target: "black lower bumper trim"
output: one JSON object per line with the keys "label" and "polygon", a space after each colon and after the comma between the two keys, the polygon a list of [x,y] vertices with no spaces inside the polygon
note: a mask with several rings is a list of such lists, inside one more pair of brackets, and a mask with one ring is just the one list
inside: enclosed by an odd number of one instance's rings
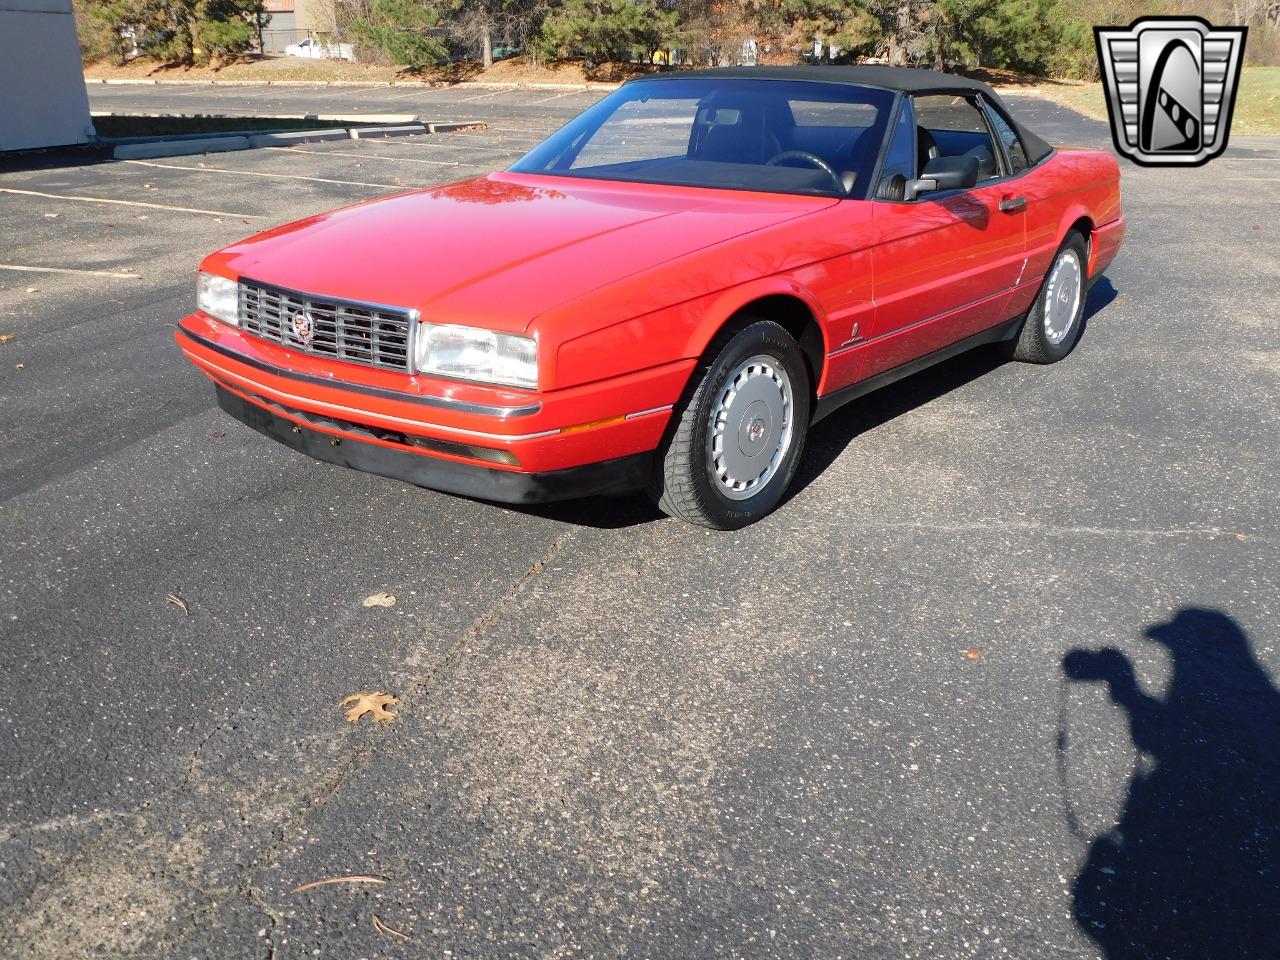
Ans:
{"label": "black lower bumper trim", "polygon": [[529,504],[632,491],[643,487],[649,476],[654,454],[646,453],[561,470],[538,473],[509,472],[395,449],[344,437],[336,446],[331,435],[297,424],[217,386],[217,401],[224,411],[259,432],[315,459],[437,490],[485,500],[517,504]]}

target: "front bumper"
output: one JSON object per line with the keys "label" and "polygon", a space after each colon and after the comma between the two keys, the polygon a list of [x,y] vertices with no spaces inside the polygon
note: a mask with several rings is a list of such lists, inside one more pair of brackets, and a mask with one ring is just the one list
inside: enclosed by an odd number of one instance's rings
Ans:
{"label": "front bumper", "polygon": [[315,459],[441,491],[501,503],[527,504],[625,492],[643,487],[651,473],[653,454],[648,452],[566,469],[533,473],[503,470],[404,451],[349,438],[342,438],[300,425],[220,386],[216,387],[218,405],[230,415],[263,434]]}
{"label": "front bumper", "polygon": [[657,447],[695,361],[689,360],[567,389],[540,392],[518,391],[375,369],[318,358],[261,340],[198,313],[185,317],[175,335],[183,354],[216,384],[223,408],[259,431],[320,459],[398,478],[424,486],[503,502],[532,502],[621,490],[639,485],[639,469]]}

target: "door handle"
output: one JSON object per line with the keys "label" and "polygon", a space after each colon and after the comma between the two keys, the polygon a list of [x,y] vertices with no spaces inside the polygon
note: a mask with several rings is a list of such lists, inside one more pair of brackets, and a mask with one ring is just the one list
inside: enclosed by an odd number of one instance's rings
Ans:
{"label": "door handle", "polygon": [[1021,195],[1013,197],[1007,197],[999,202],[999,210],[1002,212],[1011,212],[1025,208],[1027,204],[1026,197]]}

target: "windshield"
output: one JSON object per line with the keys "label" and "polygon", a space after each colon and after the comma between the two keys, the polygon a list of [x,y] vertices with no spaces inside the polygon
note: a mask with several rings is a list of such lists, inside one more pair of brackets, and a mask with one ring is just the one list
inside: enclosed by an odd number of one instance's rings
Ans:
{"label": "windshield", "polygon": [[511,167],[510,171],[584,178],[783,193],[865,198],[895,95],[888,91],[851,85],[798,81],[730,79],[698,78],[630,82],[567,124]]}

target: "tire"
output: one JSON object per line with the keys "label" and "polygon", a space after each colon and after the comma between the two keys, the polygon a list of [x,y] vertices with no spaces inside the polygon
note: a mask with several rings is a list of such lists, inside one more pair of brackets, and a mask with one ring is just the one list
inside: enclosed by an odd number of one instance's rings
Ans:
{"label": "tire", "polygon": [[1067,236],[1051,264],[1041,288],[1010,351],[1012,359],[1028,363],[1047,364],[1062,360],[1071,352],[1080,336],[1088,284],[1086,275],[1088,259],[1086,242],[1078,232],[1072,231]]}
{"label": "tire", "polygon": [[721,530],[739,529],[759,520],[776,508],[795,474],[806,439],[811,407],[809,373],[797,343],[783,327],[771,321],[749,318],[747,327],[714,340],[691,395],[677,408],[673,431],[663,446],[653,493],[662,512],[696,525]]}

